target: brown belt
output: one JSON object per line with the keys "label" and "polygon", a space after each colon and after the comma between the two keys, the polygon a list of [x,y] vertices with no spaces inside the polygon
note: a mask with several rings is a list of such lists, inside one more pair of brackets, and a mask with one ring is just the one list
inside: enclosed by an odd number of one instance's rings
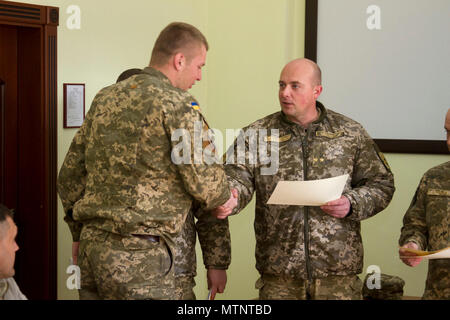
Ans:
{"label": "brown belt", "polygon": [[141,235],[133,234],[133,236],[153,242],[158,243],[160,242],[160,238],[159,236],[147,235]]}

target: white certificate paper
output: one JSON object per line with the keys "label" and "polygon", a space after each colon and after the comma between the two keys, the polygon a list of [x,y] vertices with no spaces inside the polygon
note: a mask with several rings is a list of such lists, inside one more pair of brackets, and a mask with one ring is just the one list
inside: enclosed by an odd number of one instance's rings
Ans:
{"label": "white certificate paper", "polygon": [[274,191],[266,204],[287,205],[314,206],[320,206],[325,204],[330,201],[336,200],[340,198],[346,183],[350,175],[346,174],[344,175],[321,180],[301,181],[279,181]]}
{"label": "white certificate paper", "polygon": [[[404,250],[414,254],[419,257],[426,259],[446,259],[450,258],[450,247],[448,247],[443,249],[435,251],[426,251],[416,250],[408,248],[402,248],[402,250]],[[403,256],[406,258],[410,258],[415,256]]]}

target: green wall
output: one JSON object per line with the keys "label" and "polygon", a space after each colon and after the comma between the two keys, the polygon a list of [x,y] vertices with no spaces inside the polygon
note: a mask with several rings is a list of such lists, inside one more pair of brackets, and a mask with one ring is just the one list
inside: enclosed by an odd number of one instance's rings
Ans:
{"label": "green wall", "polygon": [[[60,8],[60,26],[58,30],[58,97],[59,101],[58,128],[58,168],[60,167],[76,130],[72,129],[62,129],[62,83],[86,83],[86,107],[88,108],[96,92],[114,81],[123,70],[133,67],[145,67],[148,63],[153,43],[161,29],[173,21],[184,21],[195,25],[206,34],[211,47],[208,56],[203,79],[191,91],[199,101],[211,127],[222,131],[240,128],[259,118],[279,110],[277,95],[279,74],[285,63],[297,57],[303,57],[305,0],[227,0],[157,0],[153,1],[131,0],[124,2],[101,0],[53,0],[37,1],[32,0],[23,2],[56,6]],[[421,296],[427,271],[425,263],[413,269],[402,264],[397,256],[397,243],[403,215],[408,206],[421,176],[428,168],[448,160],[449,156],[388,154],[387,158],[395,174],[397,193],[388,209],[363,223],[362,228],[365,251],[365,271],[368,265],[378,265],[384,273],[401,276],[406,282],[405,295]],[[230,219],[232,242],[232,264],[228,272],[228,281],[226,293],[219,295],[218,299],[255,299],[257,295],[254,284],[258,277],[255,267],[254,249],[255,245],[253,226],[254,206],[253,201],[242,213]],[[66,271],[71,253],[71,238],[67,226],[64,222],[62,208],[59,201],[58,206],[58,299],[78,299],[77,292],[66,289]],[[207,294],[206,284],[200,249],[197,244],[198,269],[197,284],[195,291],[199,299],[205,299]],[[69,5],[78,5],[81,10],[81,30],[69,30],[66,25],[69,15],[66,11]],[[222,141],[225,148],[231,141]]]}

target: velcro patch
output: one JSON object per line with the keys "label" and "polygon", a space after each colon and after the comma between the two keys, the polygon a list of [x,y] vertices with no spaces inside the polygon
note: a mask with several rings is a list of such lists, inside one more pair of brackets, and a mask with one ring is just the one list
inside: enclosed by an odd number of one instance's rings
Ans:
{"label": "velcro patch", "polygon": [[200,107],[197,102],[192,102],[191,105],[194,110],[200,110]]}
{"label": "velcro patch", "polygon": [[264,138],[264,141],[267,142],[279,142],[277,143],[285,142],[291,139],[291,134],[287,134],[289,135],[282,136],[282,137],[268,136]]}
{"label": "velcro patch", "polygon": [[428,189],[427,195],[436,196],[443,196],[450,197],[450,190],[436,189],[430,189],[429,191]]}
{"label": "velcro patch", "polygon": [[340,137],[344,135],[344,131],[332,132],[320,131],[316,131],[316,136],[321,137],[319,136],[326,137],[332,139]]}

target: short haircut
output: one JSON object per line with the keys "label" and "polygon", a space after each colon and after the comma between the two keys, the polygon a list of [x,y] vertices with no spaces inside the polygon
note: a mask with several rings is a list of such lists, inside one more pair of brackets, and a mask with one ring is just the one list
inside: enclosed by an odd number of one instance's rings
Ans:
{"label": "short haircut", "polygon": [[126,70],[120,74],[116,81],[116,83],[127,79],[132,76],[137,74],[141,74],[143,72],[142,69],[134,68]]}
{"label": "short haircut", "polygon": [[0,204],[0,239],[3,239],[5,232],[9,227],[8,223],[6,223],[7,217],[11,217],[9,218],[13,219],[13,212],[6,207],[2,204]]}
{"label": "short haircut", "polygon": [[192,58],[187,55],[188,52],[184,52],[182,51],[188,51],[196,46],[204,45],[207,51],[210,48],[204,35],[195,27],[189,24],[180,22],[173,22],[161,31],[155,43],[152,54],[150,65],[155,66],[160,66],[165,65],[172,56],[179,52],[186,53],[188,61]]}

